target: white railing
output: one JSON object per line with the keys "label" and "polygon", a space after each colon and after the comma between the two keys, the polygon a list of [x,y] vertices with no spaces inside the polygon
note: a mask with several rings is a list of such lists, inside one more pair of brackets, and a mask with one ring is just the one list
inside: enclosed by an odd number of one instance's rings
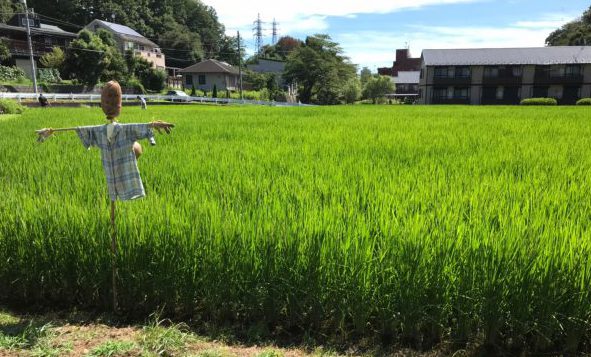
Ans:
{"label": "white railing", "polygon": [[[149,101],[169,101],[175,103],[203,103],[226,104],[264,105],[275,106],[311,106],[307,104],[269,101],[223,98],[196,97],[190,96],[149,95],[142,95],[140,96]],[[43,95],[51,102],[68,100],[75,101],[100,101],[100,94],[67,94],[45,93]],[[19,101],[26,100],[38,100],[39,94],[32,93],[18,93],[0,92],[0,98],[14,99]],[[137,94],[123,94],[123,102],[137,101]]]}

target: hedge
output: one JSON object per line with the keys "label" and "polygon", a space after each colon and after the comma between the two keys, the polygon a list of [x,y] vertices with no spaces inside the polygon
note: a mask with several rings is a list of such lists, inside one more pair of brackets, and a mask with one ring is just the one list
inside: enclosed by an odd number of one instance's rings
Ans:
{"label": "hedge", "polygon": [[576,103],[576,105],[591,105],[591,98],[581,98],[583,99],[579,99]]}
{"label": "hedge", "polygon": [[523,105],[537,105],[554,106],[558,104],[557,100],[553,98],[527,98],[529,99],[525,99],[521,100],[520,104]]}

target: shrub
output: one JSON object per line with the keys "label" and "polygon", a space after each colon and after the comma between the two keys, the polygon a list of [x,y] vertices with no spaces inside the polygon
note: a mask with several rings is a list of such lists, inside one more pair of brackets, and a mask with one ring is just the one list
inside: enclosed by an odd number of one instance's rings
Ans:
{"label": "shrub", "polygon": [[25,108],[24,106],[17,102],[13,100],[7,99],[0,99],[0,114],[20,114],[24,112]]}
{"label": "shrub", "polygon": [[196,90],[194,85],[192,85],[191,90],[191,91],[190,95],[192,96],[196,96]]}
{"label": "shrub", "polygon": [[6,66],[0,66],[0,80],[5,81],[18,81],[22,80],[26,78],[26,76],[23,70],[15,66],[10,67]]}
{"label": "shrub", "polygon": [[525,99],[521,100],[520,104],[523,105],[537,105],[554,106],[558,104],[556,99],[552,98],[527,98],[529,99]]}
{"label": "shrub", "polygon": [[131,78],[121,83],[123,89],[128,91],[132,88],[135,93],[133,94],[145,94],[146,91],[143,84],[138,79],[134,78]]}
{"label": "shrub", "polygon": [[51,83],[61,83],[60,71],[54,68],[42,68],[37,70],[38,77],[38,81],[42,82]]}
{"label": "shrub", "polygon": [[581,98],[583,99],[579,99],[576,103],[576,105],[591,105],[591,98]]}
{"label": "shrub", "polygon": [[212,98],[217,98],[217,86],[218,85],[214,84],[212,94]]}

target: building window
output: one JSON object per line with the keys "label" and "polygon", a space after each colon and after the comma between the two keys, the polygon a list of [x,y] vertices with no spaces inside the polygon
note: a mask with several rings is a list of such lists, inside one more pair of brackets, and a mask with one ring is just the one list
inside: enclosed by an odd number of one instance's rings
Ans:
{"label": "building window", "polygon": [[536,98],[543,98],[548,97],[548,91],[549,87],[545,86],[534,86],[533,91],[533,97]]}
{"label": "building window", "polygon": [[205,85],[206,83],[206,76],[204,75],[199,75],[198,77],[198,81],[199,85]]}
{"label": "building window", "polygon": [[514,66],[512,69],[512,73],[513,77],[521,77],[522,75],[522,67],[520,66]]}
{"label": "building window", "polygon": [[504,96],[504,87],[502,86],[500,86],[496,88],[496,99],[498,100],[502,100]]}
{"label": "building window", "polygon": [[132,42],[126,42],[126,49],[129,50],[133,50],[134,48],[134,43]]}
{"label": "building window", "polygon": [[433,93],[433,98],[436,99],[447,99],[448,95],[448,93],[447,88],[443,87],[445,88],[434,88]]}
{"label": "building window", "polygon": [[567,65],[565,68],[565,76],[568,77],[577,77],[581,75],[581,67],[578,65]]}
{"label": "building window", "polygon": [[193,85],[193,76],[189,74],[188,74],[186,75],[185,76],[185,81],[187,85]]}
{"label": "building window", "polygon": [[469,78],[470,76],[470,68],[467,66],[462,66],[460,67],[456,67],[455,70],[455,77],[458,78]]}
{"label": "building window", "polygon": [[499,68],[497,67],[488,66],[484,68],[484,77],[494,78],[498,77],[499,73]]}
{"label": "building window", "polygon": [[453,95],[454,99],[468,99],[469,95],[469,89],[466,87],[460,87],[458,88],[454,88],[454,93]]}
{"label": "building window", "polygon": [[453,76],[452,72],[449,67],[435,67],[434,73],[434,77],[439,78],[447,78]]}

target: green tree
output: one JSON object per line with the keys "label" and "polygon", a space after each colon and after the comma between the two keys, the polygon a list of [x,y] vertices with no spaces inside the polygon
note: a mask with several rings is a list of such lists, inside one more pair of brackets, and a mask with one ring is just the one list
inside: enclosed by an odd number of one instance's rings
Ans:
{"label": "green tree", "polygon": [[15,3],[11,0],[0,0],[0,22],[4,23],[8,21],[13,15],[15,10]]}
{"label": "green tree", "polygon": [[106,81],[111,79],[122,81],[128,77],[126,64],[123,57],[114,46],[110,46],[109,34],[104,31],[99,31],[96,35],[87,30],[82,30],[79,34],[77,39],[71,42],[70,47],[67,52],[64,64],[66,71],[72,79],[76,79],[81,83],[90,86],[94,86],[101,80]]}
{"label": "green tree", "polygon": [[361,96],[361,85],[359,79],[355,78],[351,78],[345,85],[343,89],[343,97],[346,104],[352,104],[356,102]]}
{"label": "green tree", "polygon": [[8,60],[11,56],[10,50],[9,49],[6,43],[2,40],[0,40],[0,61],[3,62]]}
{"label": "green tree", "polygon": [[154,68],[151,62],[142,57],[136,55],[131,51],[127,51],[125,55],[126,67],[128,70],[129,77],[136,78],[146,89],[154,91],[160,91],[165,88],[166,73],[159,69]]}
{"label": "green tree", "polygon": [[217,86],[218,85],[214,84],[212,94],[212,98],[217,98]]}
{"label": "green tree", "polygon": [[591,45],[591,7],[583,13],[582,17],[574,21],[567,23],[560,28],[552,32],[546,39],[546,44],[550,46],[574,46]]}
{"label": "green tree", "polygon": [[52,51],[45,54],[40,58],[40,62],[43,67],[55,69],[59,69],[63,64],[65,59],[65,55],[63,51],[60,47],[53,47]]}
{"label": "green tree", "polygon": [[332,41],[329,35],[315,35],[307,37],[304,44],[293,51],[287,60],[284,77],[289,82],[297,82],[299,86],[300,100],[305,103],[336,104],[343,101],[343,90],[344,84],[356,75],[356,67],[342,54],[342,50],[337,43]]}
{"label": "green tree", "polygon": [[381,76],[377,75],[379,76],[372,77],[366,84],[363,90],[363,97],[366,99],[371,99],[375,105],[379,100],[385,98],[386,94],[394,92],[394,84],[388,76]]}
{"label": "green tree", "polygon": [[372,74],[369,68],[364,66],[360,72],[360,81],[362,86],[365,86],[368,81],[372,78]]}

